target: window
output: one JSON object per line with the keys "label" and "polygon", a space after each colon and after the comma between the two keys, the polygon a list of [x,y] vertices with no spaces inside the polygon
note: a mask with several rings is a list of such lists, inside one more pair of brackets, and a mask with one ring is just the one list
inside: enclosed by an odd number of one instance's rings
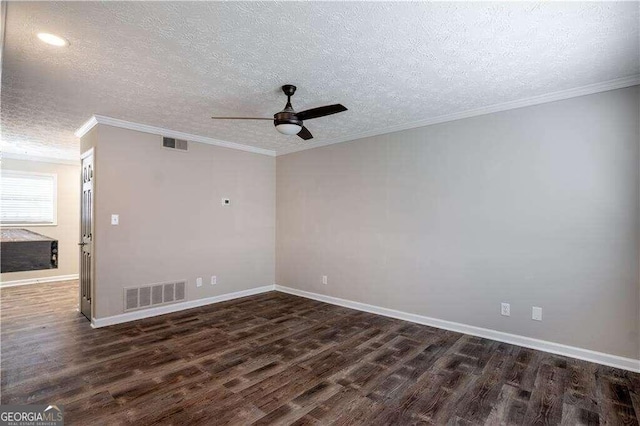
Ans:
{"label": "window", "polygon": [[57,213],[56,197],[57,191],[57,174],[48,174],[7,170],[2,170],[1,175],[0,206],[0,220],[3,225],[56,225]]}

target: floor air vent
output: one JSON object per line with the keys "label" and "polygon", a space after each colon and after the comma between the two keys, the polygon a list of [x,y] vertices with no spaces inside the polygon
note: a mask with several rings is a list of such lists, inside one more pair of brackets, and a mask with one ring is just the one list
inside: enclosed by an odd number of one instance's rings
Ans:
{"label": "floor air vent", "polygon": [[184,140],[176,139],[175,138],[163,137],[163,147],[183,151],[187,151],[188,149],[188,141]]}
{"label": "floor air vent", "polygon": [[186,300],[186,291],[187,285],[186,281],[177,281],[179,282],[161,283],[152,285],[137,287],[124,288],[124,312],[141,309],[184,301]]}

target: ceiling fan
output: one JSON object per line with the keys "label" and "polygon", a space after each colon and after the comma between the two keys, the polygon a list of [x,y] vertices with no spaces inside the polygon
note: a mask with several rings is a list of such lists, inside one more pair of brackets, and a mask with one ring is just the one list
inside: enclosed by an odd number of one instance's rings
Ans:
{"label": "ceiling fan", "polygon": [[273,120],[276,130],[285,135],[292,135],[296,134],[305,141],[314,138],[307,128],[303,126],[303,121],[342,112],[348,109],[340,104],[329,105],[298,112],[293,109],[290,101],[296,90],[296,86],[290,85],[285,85],[281,87],[287,98],[287,102],[285,108],[281,111],[274,114],[273,118],[253,117],[212,117],[212,119],[258,120]]}

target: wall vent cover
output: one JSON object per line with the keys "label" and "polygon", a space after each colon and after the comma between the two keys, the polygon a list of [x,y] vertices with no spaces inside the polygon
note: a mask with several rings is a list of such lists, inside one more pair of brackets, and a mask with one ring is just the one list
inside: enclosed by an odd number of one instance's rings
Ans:
{"label": "wall vent cover", "polygon": [[186,300],[186,295],[187,283],[185,279],[181,281],[162,283],[137,287],[129,287],[124,289],[124,312],[180,302]]}
{"label": "wall vent cover", "polygon": [[187,151],[188,149],[188,141],[184,140],[166,137],[163,137],[163,147],[183,151]]}

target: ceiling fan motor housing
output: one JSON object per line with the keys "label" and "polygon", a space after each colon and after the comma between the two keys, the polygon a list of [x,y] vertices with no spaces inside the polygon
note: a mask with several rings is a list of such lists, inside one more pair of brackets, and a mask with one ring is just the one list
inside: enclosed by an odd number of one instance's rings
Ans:
{"label": "ceiling fan motor housing", "polygon": [[302,126],[302,121],[297,118],[296,114],[291,105],[290,100],[291,96],[293,96],[296,90],[296,86],[292,85],[283,85],[282,90],[287,97],[287,103],[284,110],[274,114],[274,125],[287,124],[291,124],[299,126]]}
{"label": "ceiling fan motor housing", "polygon": [[274,125],[287,124],[294,124],[302,127],[302,121],[298,119],[293,111],[287,111],[285,110],[274,114]]}

